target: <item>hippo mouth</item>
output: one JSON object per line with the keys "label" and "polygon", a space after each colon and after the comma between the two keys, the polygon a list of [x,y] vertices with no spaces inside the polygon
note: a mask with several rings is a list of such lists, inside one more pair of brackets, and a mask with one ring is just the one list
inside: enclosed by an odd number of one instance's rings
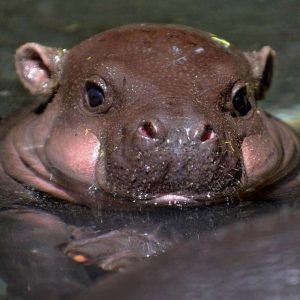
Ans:
{"label": "hippo mouth", "polygon": [[115,200],[133,205],[158,206],[179,206],[177,207],[207,205],[227,201],[233,201],[234,199],[238,199],[243,187],[242,178],[243,171],[240,160],[237,160],[236,165],[230,169],[232,170],[226,170],[226,173],[222,172],[222,168],[219,168],[213,172],[212,181],[207,185],[195,184],[194,183],[191,189],[189,185],[193,183],[190,181],[184,185],[178,182],[176,187],[173,179],[171,183],[169,182],[166,184],[163,179],[150,189],[145,190],[143,186],[136,189],[120,189],[120,185],[108,186],[104,189],[102,188],[106,195],[114,198]]}
{"label": "hippo mouth", "polygon": [[[181,191],[180,192],[164,193],[160,194],[150,197],[139,197],[138,201],[150,206],[154,205],[155,206],[198,206],[201,204],[207,205],[213,203],[224,202],[224,200],[231,201],[237,198],[240,190],[237,185],[236,186],[228,187],[226,190],[218,192],[211,192],[211,191],[199,193],[194,193],[190,192],[186,193]],[[135,202],[138,200],[130,200]]]}
{"label": "hippo mouth", "polygon": [[180,195],[172,194],[165,194],[167,195],[162,195],[150,200],[145,200],[145,203],[149,204],[160,205],[168,205],[172,206],[181,205],[185,205],[189,204],[190,205],[195,204],[195,206],[198,202],[189,197],[184,196]]}
{"label": "hippo mouth", "polygon": [[164,207],[168,206],[173,207],[188,207],[206,205],[214,204],[222,202],[231,202],[239,198],[239,194],[241,189],[241,185],[237,185],[230,187],[226,188],[226,190],[218,192],[211,192],[211,191],[199,193],[185,192],[182,191],[166,193],[162,193],[154,195],[146,194],[141,194],[137,196],[132,196],[117,194],[113,194],[109,192],[104,192],[108,198],[112,198],[120,204],[128,204],[132,207],[137,206],[160,207]]}
{"label": "hippo mouth", "polygon": [[162,186],[160,191],[139,191],[135,190],[131,191],[118,190],[115,188],[106,190],[105,193],[112,196],[115,199],[124,202],[135,204],[141,204],[149,206],[193,206],[206,205],[214,203],[230,201],[239,197],[239,194],[242,188],[242,183],[238,172],[236,176],[232,176],[230,181],[224,178],[223,187],[221,190],[219,182],[213,183],[216,187],[215,190],[211,189],[203,189],[199,190],[187,189],[174,189],[168,190]]}

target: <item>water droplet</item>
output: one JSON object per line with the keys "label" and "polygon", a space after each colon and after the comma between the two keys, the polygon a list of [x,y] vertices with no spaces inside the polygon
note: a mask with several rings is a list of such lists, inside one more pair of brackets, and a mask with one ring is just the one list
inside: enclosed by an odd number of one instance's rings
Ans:
{"label": "water droplet", "polygon": [[94,194],[97,189],[98,188],[94,185],[92,185],[88,188],[88,192],[91,194]]}
{"label": "water droplet", "polygon": [[177,54],[181,52],[181,49],[179,48],[175,45],[173,45],[172,48],[172,52],[173,54]]}
{"label": "water droplet", "polygon": [[180,64],[184,64],[187,60],[188,59],[184,56],[179,58],[175,61]]}
{"label": "water droplet", "polygon": [[204,52],[204,48],[200,47],[197,48],[193,51],[197,54],[201,54],[200,53]]}

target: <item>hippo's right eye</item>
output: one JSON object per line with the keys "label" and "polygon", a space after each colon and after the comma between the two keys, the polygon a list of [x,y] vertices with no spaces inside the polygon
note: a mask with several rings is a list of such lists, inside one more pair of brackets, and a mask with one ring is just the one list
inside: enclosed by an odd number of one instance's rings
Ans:
{"label": "hippo's right eye", "polygon": [[106,97],[106,93],[107,89],[105,83],[101,81],[99,84],[100,79],[98,78],[97,77],[97,82],[92,81],[88,81],[85,86],[85,93],[84,106],[85,110],[89,112],[90,113],[103,113],[107,111],[110,107],[111,106],[111,102],[109,97]]}

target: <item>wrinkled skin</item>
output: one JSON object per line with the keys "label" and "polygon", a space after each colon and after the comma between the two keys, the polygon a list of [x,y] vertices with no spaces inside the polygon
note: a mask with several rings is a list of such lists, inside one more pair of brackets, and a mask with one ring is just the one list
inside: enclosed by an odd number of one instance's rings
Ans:
{"label": "wrinkled skin", "polygon": [[[262,99],[271,84],[274,52],[268,45],[257,52],[243,53],[227,42],[213,35],[186,27],[165,25],[132,25],[111,30],[97,35],[68,50],[50,48],[34,43],[23,44],[16,52],[16,69],[22,83],[33,95],[44,96],[30,107],[3,122],[1,127],[0,160],[2,192],[1,206],[10,209],[0,213],[0,222],[13,225],[18,236],[4,230],[0,249],[13,249],[3,254],[11,253],[28,261],[28,268],[20,270],[20,264],[12,265],[8,259],[2,267],[4,280],[15,278],[11,274],[31,273],[36,294],[31,293],[33,300],[43,293],[42,283],[49,291],[53,285],[60,296],[66,292],[59,281],[63,275],[72,282],[68,288],[76,290],[90,283],[84,270],[74,268],[70,258],[82,267],[91,265],[104,270],[117,270],[125,268],[135,261],[163,251],[178,241],[178,228],[190,231],[185,227],[191,212],[176,212],[168,225],[168,233],[160,234],[161,223],[156,221],[145,229],[139,226],[145,222],[144,216],[132,227],[125,225],[105,231],[90,230],[81,225],[71,229],[59,219],[47,213],[11,205],[16,203],[32,201],[37,190],[72,203],[81,204],[108,212],[112,210],[132,210],[170,206],[188,207],[229,201],[254,199],[258,195],[266,199],[285,199],[285,195],[298,194],[299,137],[286,125],[263,112],[255,101]],[[195,237],[204,227],[211,229],[239,218],[240,208],[218,218],[218,209],[212,208],[214,219],[206,211],[196,212],[199,223],[191,225]],[[102,104],[90,106],[89,91],[90,87],[101,89],[104,97]],[[30,257],[32,248],[45,246],[31,262]],[[23,296],[25,291],[18,291],[18,286],[27,287],[23,280],[16,282],[16,295]],[[44,253],[53,256],[54,263],[49,264],[43,257]],[[41,231],[35,231],[36,224],[48,232],[46,238]],[[41,279],[40,274],[48,274],[50,283]],[[35,233],[31,240],[27,233],[32,229]],[[51,265],[61,265],[61,269],[55,271]],[[236,106],[236,97],[243,101]],[[174,227],[177,235],[171,237]],[[255,207],[254,212],[260,211],[260,207]],[[249,208],[251,216],[254,208]]]}
{"label": "wrinkled skin", "polygon": [[[244,198],[279,180],[296,167],[298,160],[298,139],[290,128],[265,114],[256,104],[256,100],[263,97],[271,82],[274,52],[270,47],[263,47],[259,52],[243,53],[227,42],[213,35],[186,27],[153,25],[133,25],[111,30],[97,35],[85,41],[68,51],[46,47],[33,43],[25,44],[16,51],[16,70],[24,85],[34,94],[48,96],[48,102],[9,125],[3,138],[1,153],[1,163],[4,173],[11,178],[62,199],[101,208],[138,207],[161,205],[181,205],[192,206]],[[105,98],[102,104],[91,108],[88,99],[88,90],[90,86],[101,88]],[[240,92],[251,109],[245,114],[240,115],[233,103],[236,96]]]}

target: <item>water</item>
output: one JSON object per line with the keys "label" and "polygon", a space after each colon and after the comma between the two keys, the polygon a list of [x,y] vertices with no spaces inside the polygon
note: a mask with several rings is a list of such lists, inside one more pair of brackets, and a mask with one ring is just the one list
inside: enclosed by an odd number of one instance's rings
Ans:
{"label": "water", "polygon": [[[123,24],[144,22],[167,23],[179,23],[199,28],[213,33],[235,44],[240,48],[246,50],[258,49],[264,45],[271,45],[276,51],[277,55],[275,72],[272,87],[265,100],[260,104],[267,110],[274,113],[299,128],[300,112],[300,107],[298,103],[300,96],[300,79],[298,62],[300,61],[300,41],[299,37],[300,19],[300,6],[298,0],[274,1],[263,0],[245,1],[230,0],[226,1],[218,0],[213,1],[185,0],[130,0],[126,1],[114,0],[92,0],[87,3],[80,0],[66,1],[54,0],[50,1],[42,0],[37,1],[31,0],[1,0],[0,7],[0,115],[4,116],[24,104],[29,103],[32,99],[23,89],[18,82],[14,69],[14,51],[21,44],[30,41],[36,42],[51,46],[68,48],[80,41],[87,38],[96,33]],[[200,227],[205,230],[227,224],[233,213],[238,220],[245,220],[259,214],[257,208],[239,208],[227,214],[217,208],[204,212],[184,215],[186,219],[190,221],[191,225],[186,225],[186,235],[190,226],[193,227],[201,215],[203,219]],[[124,216],[118,215],[105,226],[111,228],[117,224],[124,224]],[[0,279],[0,298],[5,293],[6,285]],[[261,206],[261,213],[274,211],[274,207]],[[135,223],[134,217],[127,217],[128,222]],[[74,220],[79,215],[75,215],[70,218]]]}
{"label": "water", "polygon": [[7,285],[0,277],[0,299],[4,299],[7,295],[6,288],[7,290]]}

